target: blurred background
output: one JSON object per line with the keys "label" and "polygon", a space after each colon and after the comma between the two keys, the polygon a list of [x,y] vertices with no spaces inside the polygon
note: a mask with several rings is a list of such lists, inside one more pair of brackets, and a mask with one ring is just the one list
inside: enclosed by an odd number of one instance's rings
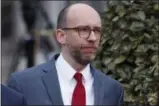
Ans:
{"label": "blurred background", "polygon": [[[159,90],[159,42],[159,4],[158,0],[129,0],[125,1],[105,0],[96,1],[85,0],[81,2],[86,3],[94,7],[101,15],[103,23],[103,31],[102,35],[101,46],[99,50],[98,55],[95,60],[92,64],[99,69],[100,69],[106,74],[112,77],[121,82],[124,87],[125,91],[125,102],[126,106],[141,106],[146,106],[153,105],[157,104],[157,99],[159,99],[159,93],[157,93]],[[42,63],[50,59],[56,53],[60,52],[59,46],[54,37],[54,29],[56,28],[56,24],[58,13],[67,5],[78,2],[80,2],[76,0],[72,1],[68,0],[62,1],[52,1],[26,0],[1,0],[1,28],[2,50],[1,48],[2,54],[2,78],[1,83],[6,84],[10,74],[16,71],[21,71],[26,68],[34,66]]]}
{"label": "blurred background", "polygon": [[[53,54],[60,51],[59,46],[56,41],[53,35],[53,31],[56,27],[56,23],[58,14],[66,5],[71,4],[76,2],[78,1],[51,1],[23,0],[18,1],[6,0],[2,0],[2,35],[2,83],[6,83],[9,74],[14,71],[20,71],[25,68],[28,67],[42,63],[46,61],[46,59],[49,59],[50,54]],[[84,2],[94,6],[95,7],[100,11],[103,11],[104,7],[103,8],[104,4],[103,1],[98,2],[96,1],[82,1]]]}

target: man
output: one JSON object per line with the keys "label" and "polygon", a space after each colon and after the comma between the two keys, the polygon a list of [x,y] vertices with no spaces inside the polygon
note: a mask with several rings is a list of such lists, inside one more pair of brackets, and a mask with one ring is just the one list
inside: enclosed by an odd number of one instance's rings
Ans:
{"label": "man", "polygon": [[1,84],[1,104],[2,106],[5,105],[25,105],[24,99],[22,95],[19,93]]}
{"label": "man", "polygon": [[61,45],[61,53],[54,56],[53,59],[41,65],[25,70],[25,71],[12,74],[9,83],[9,87],[10,87],[22,93],[26,96],[27,102],[30,105],[73,105],[71,106],[78,105],[113,105],[120,106],[123,102],[123,89],[120,84],[116,81],[100,72],[90,65],[90,63],[95,57],[96,51],[99,45],[101,36],[101,20],[99,14],[91,6],[84,4],[78,3],[67,7],[62,10],[59,15],[58,20],[56,32],[56,36],[57,40]]}

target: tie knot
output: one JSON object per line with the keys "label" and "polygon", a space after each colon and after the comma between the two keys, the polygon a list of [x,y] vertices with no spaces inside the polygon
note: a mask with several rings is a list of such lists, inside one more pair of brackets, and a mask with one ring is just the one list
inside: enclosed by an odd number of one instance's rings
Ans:
{"label": "tie knot", "polygon": [[77,72],[74,76],[74,78],[75,78],[77,82],[82,82],[82,74]]}

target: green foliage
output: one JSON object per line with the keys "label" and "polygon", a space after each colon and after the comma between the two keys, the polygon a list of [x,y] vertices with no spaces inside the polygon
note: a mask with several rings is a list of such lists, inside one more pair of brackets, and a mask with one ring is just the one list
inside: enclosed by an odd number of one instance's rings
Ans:
{"label": "green foliage", "polygon": [[101,47],[96,58],[95,64],[97,68],[103,71],[103,72],[121,82],[125,90],[125,101],[132,102],[138,102],[143,103],[146,101],[150,102],[150,104],[155,104],[157,97],[157,88],[159,85],[159,27],[159,5],[157,1],[153,0],[149,0],[123,1],[112,0],[107,2],[107,7],[102,15],[103,23],[103,32],[101,42]]}

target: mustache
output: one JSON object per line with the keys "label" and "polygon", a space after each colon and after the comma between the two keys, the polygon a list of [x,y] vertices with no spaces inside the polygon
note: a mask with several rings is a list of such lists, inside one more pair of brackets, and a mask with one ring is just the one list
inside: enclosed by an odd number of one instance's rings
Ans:
{"label": "mustache", "polygon": [[[68,42],[64,45],[70,47],[77,49],[79,49],[79,50],[83,48],[90,48],[98,50],[96,49],[98,49],[98,45],[93,44],[95,43],[85,44],[81,44],[80,46],[76,47],[70,43],[69,44]],[[68,40],[67,38],[66,40]]]}
{"label": "mustache", "polygon": [[[95,45],[85,45],[82,44],[78,47],[79,49],[84,48],[88,48],[97,49],[99,48]],[[74,47],[72,44],[66,44],[67,46]]]}
{"label": "mustache", "polygon": [[98,50],[98,45],[92,44],[81,44],[81,45],[77,47],[76,45],[76,47],[70,43],[68,43],[64,45],[72,48],[73,48],[77,50],[80,50],[84,48],[87,49],[85,48],[91,49]]}
{"label": "mustache", "polygon": [[88,48],[97,49],[99,48],[95,45],[83,45],[81,44],[80,48]]}

